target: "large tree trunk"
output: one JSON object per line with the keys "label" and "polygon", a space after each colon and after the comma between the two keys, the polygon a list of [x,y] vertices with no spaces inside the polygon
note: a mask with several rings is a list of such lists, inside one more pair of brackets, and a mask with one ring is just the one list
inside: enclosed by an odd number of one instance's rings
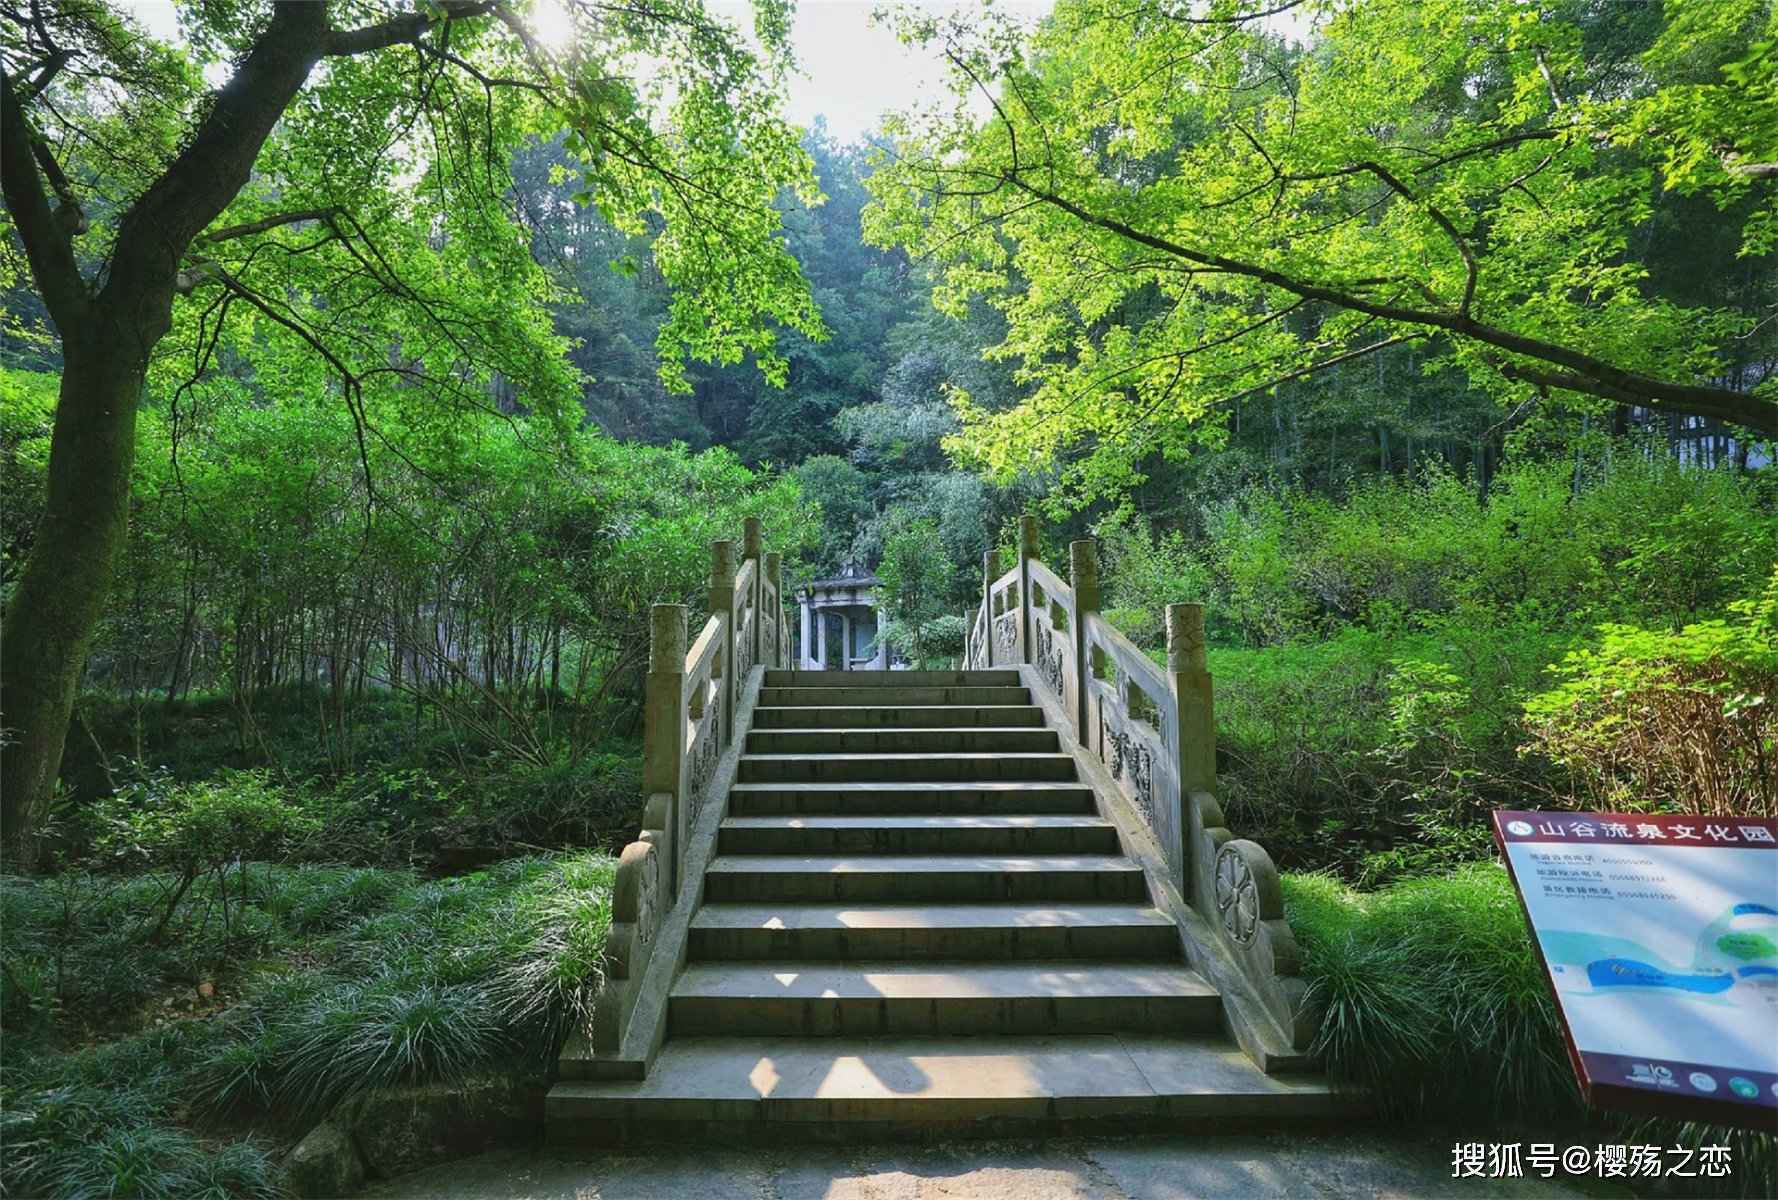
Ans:
{"label": "large tree trunk", "polygon": [[[126,528],[136,411],[151,351],[171,325],[177,275],[189,246],[245,186],[263,143],[328,46],[326,5],[288,2],[276,5],[271,20],[213,102],[178,157],[121,218],[103,286],[95,293],[82,276],[65,229],[51,212],[14,79],[0,72],[0,185],[41,294],[63,340],[63,373],[52,439],[45,510],[31,554],[0,629],[5,661],[0,680],[0,727],[12,741],[0,757],[0,855],[32,866],[37,829],[56,782],[73,701]],[[407,20],[416,36],[431,18],[418,13]]]}
{"label": "large tree trunk", "polygon": [[49,460],[46,503],[34,546],[0,629],[6,668],[0,675],[0,723],[11,740],[0,759],[0,853],[26,867],[36,858],[35,834],[58,775],[74,698],[107,593],[113,561],[125,537],[135,434],[135,414],[145,375],[146,355],[131,353],[119,330],[103,328],[64,335],[64,363]]}

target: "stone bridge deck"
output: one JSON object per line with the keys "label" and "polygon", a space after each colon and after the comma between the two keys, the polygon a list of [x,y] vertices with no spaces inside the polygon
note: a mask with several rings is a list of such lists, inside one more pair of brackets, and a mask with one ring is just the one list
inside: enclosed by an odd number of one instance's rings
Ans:
{"label": "stone bridge deck", "polygon": [[1179,926],[1154,903],[1144,866],[1134,860],[1016,671],[819,673],[767,670],[685,942],[686,960],[667,996],[666,1044],[643,1080],[564,1079],[548,1097],[549,1137],[561,1145],[665,1134],[738,1137],[831,1136],[1096,1124],[1174,1128],[1326,1118],[1348,1109],[1317,1075],[1266,1075],[1228,1038],[1219,992],[1185,962]]}

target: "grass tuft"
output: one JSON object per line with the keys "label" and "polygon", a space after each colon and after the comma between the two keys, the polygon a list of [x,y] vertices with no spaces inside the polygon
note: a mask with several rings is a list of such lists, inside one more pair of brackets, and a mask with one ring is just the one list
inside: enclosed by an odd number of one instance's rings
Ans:
{"label": "grass tuft", "polygon": [[[1384,1115],[1404,1120],[1445,1119],[1473,1128],[1497,1127],[1504,1122],[1582,1121],[1586,1114],[1568,1062],[1555,1003],[1509,877],[1498,863],[1477,863],[1442,876],[1407,879],[1377,892],[1358,893],[1327,874],[1284,875],[1287,916],[1305,954],[1304,973],[1325,1010],[1315,1048],[1338,1083],[1365,1089]],[[1778,1194],[1778,1138],[1747,1131],[1674,1122],[1595,1118],[1603,1142],[1691,1146],[1728,1144],[1735,1170],[1729,1178],[1697,1181],[1713,1195],[1764,1196]]]}
{"label": "grass tuft", "polygon": [[1326,1013],[1316,1047],[1337,1079],[1372,1090],[1377,1103],[1397,1115],[1486,1116],[1577,1115],[1581,1104],[1565,1059],[1557,1015],[1531,946],[1516,896],[1502,867],[1476,863],[1443,876],[1406,880],[1376,893],[1358,894],[1326,875],[1286,875],[1287,914],[1306,954],[1305,972]]}

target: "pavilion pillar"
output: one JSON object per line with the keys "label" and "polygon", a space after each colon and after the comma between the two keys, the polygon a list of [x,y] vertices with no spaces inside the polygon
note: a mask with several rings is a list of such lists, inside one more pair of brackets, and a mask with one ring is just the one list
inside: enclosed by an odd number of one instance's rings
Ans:
{"label": "pavilion pillar", "polygon": [[816,628],[818,669],[828,669],[827,638],[827,623],[825,611],[818,607],[812,607],[813,615]]}
{"label": "pavilion pillar", "polygon": [[812,661],[811,622],[811,598],[806,591],[798,595],[799,613],[799,630],[800,634],[797,647],[797,660],[795,665],[797,669],[810,669]]}

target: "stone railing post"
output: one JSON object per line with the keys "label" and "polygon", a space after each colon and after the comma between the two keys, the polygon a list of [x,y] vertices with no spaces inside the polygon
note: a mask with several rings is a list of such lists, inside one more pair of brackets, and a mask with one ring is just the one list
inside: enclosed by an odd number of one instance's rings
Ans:
{"label": "stone railing post", "polygon": [[668,857],[669,895],[677,896],[687,834],[684,774],[686,743],[686,719],[684,693],[688,611],[685,605],[657,604],[651,606],[649,668],[645,688],[643,789],[646,796],[668,796],[668,825],[671,835],[671,853]]}
{"label": "stone railing post", "polygon": [[[997,550],[991,547],[983,553],[982,562],[981,613],[985,614],[981,635],[986,643],[982,650],[983,666],[994,667],[993,650],[993,635],[994,613],[992,607],[992,585],[997,577],[998,555]],[[974,623],[973,617],[970,625],[973,631]]]}
{"label": "stone railing post", "polygon": [[1019,633],[1021,644],[1021,662],[1032,663],[1031,594],[1030,561],[1038,556],[1038,529],[1037,518],[1029,513],[1019,517]]}
{"label": "stone railing post", "polygon": [[[755,568],[750,597],[754,615],[750,636],[751,640],[749,662],[757,664],[762,662],[763,633],[765,616],[761,602],[763,597],[764,571],[761,520],[757,517],[746,517],[744,523],[743,555],[744,559],[753,561]],[[737,680],[736,689],[745,688],[745,680]]]}
{"label": "stone railing post", "polygon": [[712,562],[708,603],[710,611],[720,619],[719,641],[722,647],[719,665],[721,705],[720,723],[721,745],[726,746],[732,743],[735,731],[735,711],[738,689],[734,667],[735,637],[733,614],[736,572],[735,543],[731,539],[712,542]]}
{"label": "stone railing post", "polygon": [[794,669],[801,670],[813,658],[813,625],[811,617],[811,608],[798,597],[797,601],[798,613],[798,642],[795,662],[789,665]]}
{"label": "stone railing post", "polygon": [[1074,603],[1072,636],[1075,671],[1077,722],[1076,734],[1082,746],[1089,746],[1091,682],[1092,674],[1086,627],[1088,614],[1098,611],[1101,604],[1096,543],[1093,539],[1071,541],[1069,549],[1070,584]]}
{"label": "stone railing post", "polygon": [[773,661],[765,665],[779,669],[785,667],[787,629],[784,614],[784,605],[781,593],[781,552],[770,552],[763,555],[764,578],[770,586],[773,597],[773,611],[769,614],[760,613],[755,619],[768,619],[772,621],[775,634],[773,641],[774,650]]}
{"label": "stone railing post", "polygon": [[1200,603],[1170,604],[1165,608],[1169,681],[1177,703],[1179,726],[1177,733],[1179,779],[1182,793],[1201,791],[1214,793],[1216,785],[1215,755],[1216,751],[1211,677],[1208,673],[1203,608]]}

